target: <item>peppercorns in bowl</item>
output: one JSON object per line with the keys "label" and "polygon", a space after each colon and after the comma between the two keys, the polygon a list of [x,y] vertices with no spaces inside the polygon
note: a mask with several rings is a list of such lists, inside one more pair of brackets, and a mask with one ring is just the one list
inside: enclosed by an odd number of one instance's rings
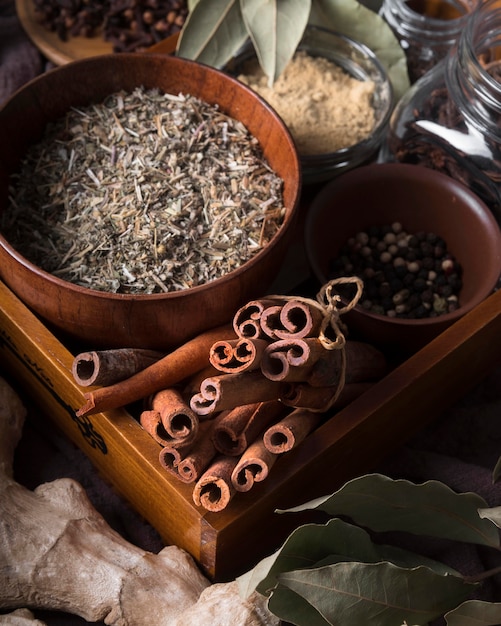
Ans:
{"label": "peppercorns in bowl", "polygon": [[487,207],[473,192],[457,181],[438,172],[419,166],[390,163],[366,165],[346,173],[327,184],[314,199],[308,213],[305,232],[305,246],[312,272],[321,284],[337,279],[336,290],[345,304],[355,296],[353,285],[342,285],[342,278],[356,276],[363,282],[362,294],[356,306],[343,316],[349,333],[357,335],[377,346],[407,353],[420,349],[492,293],[501,275],[501,232],[495,219]]}

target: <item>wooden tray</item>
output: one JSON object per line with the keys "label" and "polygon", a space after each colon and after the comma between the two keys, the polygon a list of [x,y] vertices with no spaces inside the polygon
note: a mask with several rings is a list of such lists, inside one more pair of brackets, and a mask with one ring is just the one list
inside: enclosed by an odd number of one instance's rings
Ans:
{"label": "wooden tray", "polygon": [[55,424],[87,454],[97,469],[159,532],[167,543],[174,543],[191,553],[207,576],[215,581],[228,580],[252,567],[258,560],[278,547],[290,531],[303,520],[295,514],[276,514],[275,509],[298,505],[312,498],[331,493],[347,480],[372,470],[390,453],[476,384],[500,361],[499,338],[501,334],[501,292],[496,293],[432,342],[395,369],[369,391],[335,415],[296,450],[278,460],[267,480],[233,499],[228,508],[220,513],[208,513],[193,504],[190,487],[167,476],[158,464],[159,447],[126,410],[116,410],[78,419],[74,411],[83,404],[83,392],[70,375],[73,355],[0,281],[0,353],[3,366]]}

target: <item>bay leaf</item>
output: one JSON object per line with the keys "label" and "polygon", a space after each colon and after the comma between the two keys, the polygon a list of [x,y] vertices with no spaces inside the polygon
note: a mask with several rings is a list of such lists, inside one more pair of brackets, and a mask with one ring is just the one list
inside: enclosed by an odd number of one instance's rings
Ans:
{"label": "bay leaf", "polygon": [[497,506],[499,507],[485,508],[479,509],[478,514],[483,519],[487,519],[494,523],[498,528],[501,528],[501,506]]}
{"label": "bay leaf", "polygon": [[490,520],[479,518],[478,509],[487,508],[484,499],[473,493],[457,493],[439,481],[428,481],[419,485],[403,480],[394,480],[379,474],[369,474],[350,481],[332,495],[317,499],[287,511],[298,511],[310,509],[319,509],[333,516],[347,516],[357,523],[376,531],[402,531],[418,535],[424,535],[496,547],[500,545],[499,533],[496,527]]}
{"label": "bay leaf", "polygon": [[382,17],[356,0],[313,0],[309,22],[313,24],[339,32],[363,43],[373,51],[388,73],[392,84],[396,102],[407,91],[410,85],[405,54],[398,40],[391,29]]}
{"label": "bay leaf", "polygon": [[[380,626],[393,626],[404,622],[423,625],[439,617],[468,598],[476,586],[465,582],[462,578],[450,575],[442,576],[424,567],[404,569],[388,563],[366,564],[354,563],[340,563],[327,567],[283,573],[279,577],[279,584],[287,587],[302,597],[330,624],[338,626],[360,626],[360,624],[376,624]],[[276,616],[281,617],[272,592],[267,606]]]}
{"label": "bay leaf", "polygon": [[470,600],[463,603],[445,615],[445,619],[448,626],[496,626],[501,624],[501,603],[490,603],[478,600]]}
{"label": "bay leaf", "polygon": [[177,42],[176,55],[185,58],[198,61],[217,68],[223,67],[240,49],[248,39],[248,33],[241,13],[239,0],[212,0],[208,2],[197,2],[188,15]]}
{"label": "bay leaf", "polygon": [[443,564],[410,551],[392,546],[374,543],[367,531],[334,517],[325,524],[306,524],[295,529],[286,540],[281,548],[272,555],[264,558],[253,570],[239,577],[239,587],[243,596],[247,597],[257,589],[262,595],[268,595],[276,585],[280,574],[287,571],[330,565],[342,561],[380,562],[389,561],[401,567],[410,567],[425,566],[441,574],[458,574],[453,569]]}
{"label": "bay leaf", "polygon": [[277,0],[241,0],[241,9],[246,28],[254,47],[261,68],[268,77],[269,87],[273,84],[283,71],[293,56],[302,37],[308,21],[311,8],[311,0],[287,0],[286,2]]}
{"label": "bay leaf", "polygon": [[268,608],[277,616],[287,623],[298,625],[317,626],[328,626],[332,623],[327,621],[307,600],[287,587],[279,584],[274,591],[272,598],[268,603]]}

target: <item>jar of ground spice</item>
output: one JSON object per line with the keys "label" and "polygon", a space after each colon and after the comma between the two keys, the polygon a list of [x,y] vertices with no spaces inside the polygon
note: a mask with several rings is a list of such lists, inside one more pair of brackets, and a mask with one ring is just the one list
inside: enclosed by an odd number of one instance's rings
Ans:
{"label": "jar of ground spice", "polygon": [[273,85],[269,85],[268,78],[262,71],[251,47],[244,51],[227,69],[262,96],[284,120],[295,141],[301,161],[303,184],[326,181],[349,169],[376,159],[386,132],[393,105],[393,90],[387,73],[374,53],[366,46],[346,36],[320,27],[308,26],[293,58]]}
{"label": "jar of ground spice", "polygon": [[467,19],[474,5],[474,0],[384,0],[381,9],[381,14],[395,34],[406,54],[409,77],[412,84],[445,57],[450,47],[454,44],[465,25]]}
{"label": "jar of ground spice", "polygon": [[501,225],[501,7],[497,0],[488,0],[477,7],[470,16],[458,40],[450,50],[445,59],[412,86],[395,107],[382,155],[383,160],[422,165],[442,172],[464,183],[487,204]]}

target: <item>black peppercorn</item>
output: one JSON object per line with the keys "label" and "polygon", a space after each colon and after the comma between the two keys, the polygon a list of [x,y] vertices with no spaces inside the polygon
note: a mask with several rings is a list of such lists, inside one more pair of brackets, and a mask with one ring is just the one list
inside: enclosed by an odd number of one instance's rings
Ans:
{"label": "black peppercorn", "polygon": [[392,317],[415,319],[434,317],[453,310],[459,306],[458,294],[462,286],[461,275],[462,271],[458,262],[449,254],[444,240],[436,234],[422,231],[408,234],[400,223],[378,227],[372,226],[365,231],[357,233],[343,247],[341,255],[331,263],[331,278],[354,275],[359,277],[365,282],[361,303],[364,309]]}

